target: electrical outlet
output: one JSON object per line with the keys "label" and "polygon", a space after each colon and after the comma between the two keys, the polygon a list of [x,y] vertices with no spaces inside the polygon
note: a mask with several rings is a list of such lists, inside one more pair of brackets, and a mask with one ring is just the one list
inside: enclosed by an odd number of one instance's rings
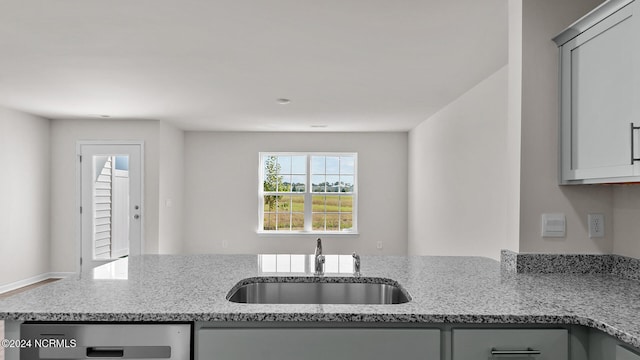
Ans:
{"label": "electrical outlet", "polygon": [[383,249],[383,245],[382,241],[378,241],[376,244],[376,248],[379,250]]}
{"label": "electrical outlet", "polygon": [[228,246],[228,242],[227,240],[223,240],[222,242],[222,246],[223,248],[227,248]]}
{"label": "electrical outlet", "polygon": [[589,236],[591,238],[600,238],[604,237],[605,230],[604,227],[604,214],[588,214]]}

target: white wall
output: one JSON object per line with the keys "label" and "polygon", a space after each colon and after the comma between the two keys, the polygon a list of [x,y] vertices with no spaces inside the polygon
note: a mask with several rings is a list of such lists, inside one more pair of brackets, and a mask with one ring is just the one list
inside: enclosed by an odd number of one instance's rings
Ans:
{"label": "white wall", "polygon": [[[606,215],[605,229],[613,229],[613,188],[605,186],[558,186],[558,49],[551,39],[573,22],[597,6],[602,0],[537,0],[522,2],[522,65],[521,152],[520,213],[520,252],[572,253],[610,253],[613,247],[613,231],[608,231],[604,239],[589,239],[586,226],[587,212],[600,212]],[[565,213],[567,220],[567,237],[560,239],[544,239],[540,236],[541,214],[547,212]]]}
{"label": "white wall", "polygon": [[158,234],[159,238],[158,251],[162,254],[176,254],[182,252],[183,212],[183,189],[184,167],[184,132],[170,124],[162,121],[160,125],[159,142],[160,162],[159,173],[159,227]]}
{"label": "white wall", "polygon": [[50,146],[50,120],[6,109],[0,107],[0,162],[2,169],[0,173],[0,286],[33,277],[50,271],[50,188],[49,184],[50,176],[49,154]]}
{"label": "white wall", "polygon": [[76,196],[76,143],[80,140],[143,140],[145,145],[144,163],[145,241],[145,253],[158,253],[159,212],[158,208],[159,180],[159,121],[130,121],[108,120],[52,120],[51,135],[51,251],[53,271],[76,271],[76,263],[78,256],[76,233],[77,221]]}
{"label": "white wall", "polygon": [[519,252],[520,226],[520,191],[521,147],[521,122],[522,80],[522,0],[508,0],[509,31],[508,44],[509,48],[508,57],[508,108],[506,150],[506,202],[507,238],[510,244],[506,249]]}
{"label": "white wall", "polygon": [[505,66],[411,131],[409,137],[409,226],[408,249],[410,255],[472,255],[499,258],[500,250],[511,245],[507,240],[506,200],[507,98],[508,70]]}
{"label": "white wall", "polygon": [[[615,238],[613,248],[613,253],[640,259],[640,185],[617,185],[613,187],[614,198],[613,221],[613,231]],[[610,231],[606,228],[605,231]]]}
{"label": "white wall", "polygon": [[[337,236],[323,236],[325,253],[348,253],[356,251],[366,254],[407,254],[407,133],[255,133],[185,132],[185,237],[184,250],[188,253],[312,253],[316,236],[307,235],[301,236],[284,235],[276,236],[257,235],[258,219],[258,152],[263,151],[335,151],[358,152],[359,190],[358,219],[359,235]],[[376,250],[376,241],[383,241],[383,250]],[[223,241],[228,242],[228,248],[223,248]]]}

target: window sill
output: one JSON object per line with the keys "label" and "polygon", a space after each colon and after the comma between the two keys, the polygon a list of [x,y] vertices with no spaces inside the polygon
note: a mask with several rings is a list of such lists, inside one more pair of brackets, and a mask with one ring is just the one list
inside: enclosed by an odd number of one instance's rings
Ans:
{"label": "window sill", "polygon": [[302,236],[306,235],[313,236],[327,236],[325,235],[334,236],[356,236],[360,234],[356,231],[345,232],[343,231],[320,232],[296,231],[257,231],[258,236],[277,236],[275,237],[284,236]]}

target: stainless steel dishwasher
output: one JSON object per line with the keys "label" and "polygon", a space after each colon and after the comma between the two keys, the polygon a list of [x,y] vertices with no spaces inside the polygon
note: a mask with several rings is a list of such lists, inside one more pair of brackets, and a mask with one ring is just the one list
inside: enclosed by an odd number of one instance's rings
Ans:
{"label": "stainless steel dishwasher", "polygon": [[21,343],[20,360],[61,359],[164,359],[186,360],[191,359],[191,325],[186,324],[58,324],[26,323],[21,325]]}

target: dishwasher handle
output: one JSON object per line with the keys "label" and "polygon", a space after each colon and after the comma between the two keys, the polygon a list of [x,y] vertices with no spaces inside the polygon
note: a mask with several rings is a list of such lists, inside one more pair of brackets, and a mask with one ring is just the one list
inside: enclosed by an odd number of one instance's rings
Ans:
{"label": "dishwasher handle", "polygon": [[90,358],[124,358],[124,348],[106,347],[86,347],[86,356]]}
{"label": "dishwasher handle", "polygon": [[107,346],[101,346],[97,347],[86,347],[86,354],[87,358],[106,358],[139,359],[171,359],[171,346],[117,346],[113,347]]}
{"label": "dishwasher handle", "polygon": [[[69,358],[92,359],[172,359],[172,347],[163,345],[159,346],[107,346],[93,346],[70,348],[41,348],[36,359],[65,359]],[[24,359],[31,359],[34,357],[24,357]]]}

